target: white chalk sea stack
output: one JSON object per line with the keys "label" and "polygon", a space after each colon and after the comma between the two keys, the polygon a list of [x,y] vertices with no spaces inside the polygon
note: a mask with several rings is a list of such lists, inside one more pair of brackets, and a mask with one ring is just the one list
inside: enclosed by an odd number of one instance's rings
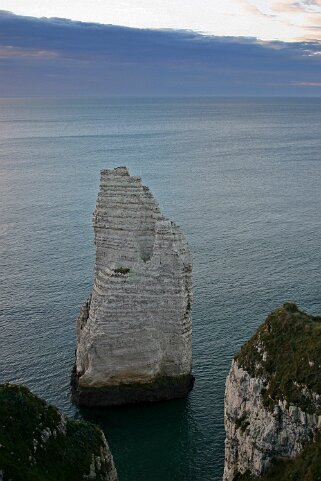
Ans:
{"label": "white chalk sea stack", "polygon": [[100,189],[93,218],[96,249],[95,279],[91,296],[82,307],[77,323],[77,340],[76,359],[72,383],[74,400],[78,405],[93,406],[104,406],[178,398],[186,396],[193,386],[192,365],[192,323],[191,318],[192,296],[192,260],[191,253],[183,233],[174,223],[163,216],[157,202],[148,188],[143,185],[140,178],[129,175],[126,167],[101,171]]}

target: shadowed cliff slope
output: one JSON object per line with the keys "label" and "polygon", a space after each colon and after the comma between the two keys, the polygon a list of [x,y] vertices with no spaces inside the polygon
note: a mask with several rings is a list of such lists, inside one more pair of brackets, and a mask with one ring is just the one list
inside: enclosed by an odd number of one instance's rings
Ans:
{"label": "shadowed cliff slope", "polygon": [[118,481],[112,457],[102,431],[97,427],[89,423],[65,418],[56,408],[48,404],[30,392],[27,387],[7,384],[0,386],[0,479],[4,481],[77,481],[85,480],[100,481]]}

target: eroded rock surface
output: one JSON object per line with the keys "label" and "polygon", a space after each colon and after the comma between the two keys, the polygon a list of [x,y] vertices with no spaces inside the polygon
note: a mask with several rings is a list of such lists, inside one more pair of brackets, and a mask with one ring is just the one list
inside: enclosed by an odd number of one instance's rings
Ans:
{"label": "eroded rock surface", "polygon": [[73,385],[73,398],[79,405],[109,405],[145,401],[152,401],[185,396],[192,387],[192,328],[191,317],[192,295],[192,259],[185,237],[179,228],[161,214],[158,204],[147,187],[143,186],[139,177],[130,176],[125,167],[101,171],[100,190],[93,219],[96,249],[96,269],[92,294],[81,310],[77,325],[77,346]]}
{"label": "eroded rock surface", "polygon": [[225,426],[226,432],[224,481],[255,479],[265,475],[269,469],[272,460],[294,458],[301,453],[305,446],[313,441],[321,428],[321,368],[320,364],[321,344],[321,320],[299,311],[294,304],[286,304],[271,314],[253,337],[242,349],[233,362],[231,370],[227,379],[225,397]]}

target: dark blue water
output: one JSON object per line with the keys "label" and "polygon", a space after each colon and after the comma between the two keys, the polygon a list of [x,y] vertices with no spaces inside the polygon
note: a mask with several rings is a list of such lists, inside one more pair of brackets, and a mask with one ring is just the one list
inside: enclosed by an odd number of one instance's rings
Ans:
{"label": "dark blue water", "polygon": [[[271,310],[287,299],[312,313],[321,313],[320,277],[321,265],[321,99],[204,99],[192,99],[0,100],[0,253],[1,257],[0,380],[25,383],[37,393],[72,416],[82,416],[100,423],[104,428],[114,454],[121,481],[213,481],[221,479],[223,464],[223,400],[225,379],[233,356]],[[77,411],[69,401],[69,379],[75,348],[74,319],[91,289],[94,261],[93,233],[91,219],[98,187],[100,169],[127,164],[133,175],[140,175],[156,196],[164,212],[184,229],[194,253],[194,361],[195,387],[189,399],[155,405],[98,411]]]}

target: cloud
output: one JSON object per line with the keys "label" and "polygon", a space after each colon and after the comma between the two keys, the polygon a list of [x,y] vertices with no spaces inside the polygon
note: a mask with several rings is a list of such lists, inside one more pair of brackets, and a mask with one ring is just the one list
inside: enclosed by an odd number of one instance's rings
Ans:
{"label": "cloud", "polygon": [[321,82],[303,82],[295,81],[292,83],[296,86],[303,87],[317,87],[321,88]]}
{"label": "cloud", "polygon": [[234,0],[236,4],[240,6],[242,10],[255,17],[261,17],[270,16],[270,14],[266,12],[261,10],[259,6],[252,2],[247,0]]}
{"label": "cloud", "polygon": [[76,22],[64,19],[40,19],[19,16],[0,11],[0,96],[57,95],[253,95],[302,95],[303,91],[308,94],[315,92],[311,85],[319,82],[321,70],[320,42],[265,42],[247,38],[205,36],[191,31],[135,29],[108,25]]}
{"label": "cloud", "polygon": [[[271,10],[279,21],[281,21],[285,24],[301,29],[301,34],[297,36],[303,40],[310,40],[311,36],[309,32],[310,29],[318,29],[320,25],[321,1],[317,0],[300,0],[302,1],[284,0],[280,1],[276,0],[269,0],[269,5]],[[314,39],[320,41],[321,41],[321,30],[314,33]]]}
{"label": "cloud", "polygon": [[191,29],[211,35],[251,36],[266,40],[275,40],[292,41],[297,38],[303,38],[310,35],[308,28],[312,15],[315,19],[320,12],[319,0],[196,0],[123,0],[91,0],[90,2],[82,0],[43,0],[34,2],[23,0],[1,0],[2,8],[10,9],[21,15],[32,15],[36,17],[46,16],[57,17],[64,15],[71,19],[87,22],[111,23],[115,25],[124,25],[136,28],[154,28]]}
{"label": "cloud", "polygon": [[296,1],[289,0],[285,0],[279,1],[270,0],[269,3],[271,10],[278,13],[301,13],[306,10],[305,9],[305,5]]}
{"label": "cloud", "polygon": [[21,58],[27,57],[42,58],[53,58],[58,56],[58,53],[53,51],[48,50],[36,49],[30,49],[21,47],[17,47],[10,45],[2,45],[0,48],[0,58],[16,58],[14,57]]}

